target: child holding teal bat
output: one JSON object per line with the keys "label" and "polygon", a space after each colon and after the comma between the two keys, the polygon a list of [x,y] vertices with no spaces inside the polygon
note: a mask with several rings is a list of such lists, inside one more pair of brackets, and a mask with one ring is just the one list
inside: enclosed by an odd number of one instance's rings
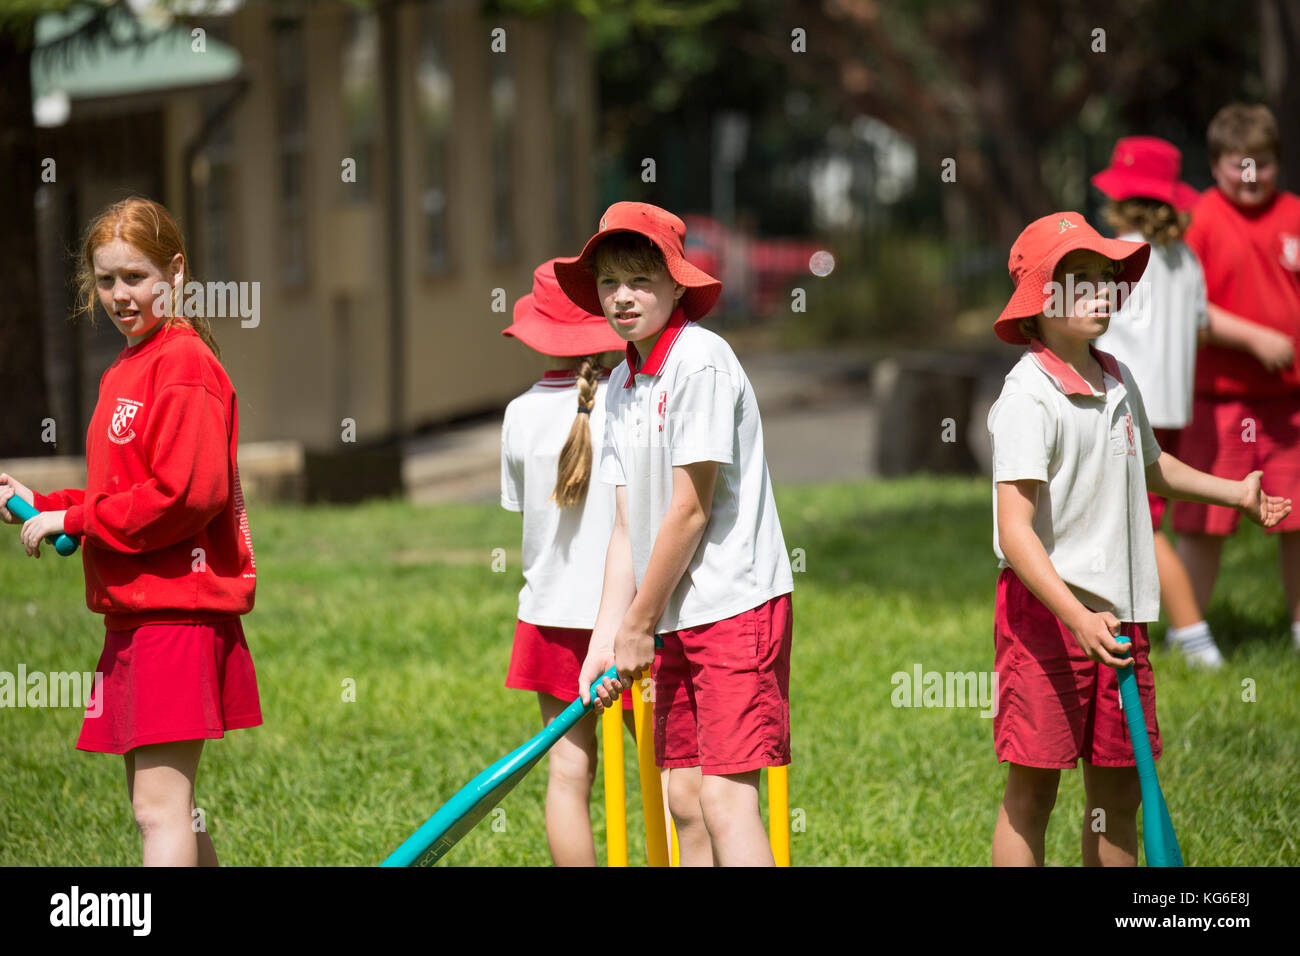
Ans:
{"label": "child holding teal bat", "polygon": [[183,315],[180,304],[189,273],[183,238],[166,208],[151,201],[134,197],[109,206],[88,227],[80,267],[80,309],[92,317],[98,301],[125,339],[125,348],[103,375],[86,442],[87,487],[37,494],[9,475],[0,475],[0,520],[19,521],[5,505],[14,495],[41,513],[24,522],[20,537],[29,555],[39,558],[42,539],[63,533],[82,537],[87,606],[106,617],[105,645],[96,670],[101,674],[77,743],[79,750],[124,754],[129,799],[142,836],[144,865],[217,865],[213,843],[195,810],[194,786],[204,740],[261,723],[256,677],[239,618],[253,607],[256,571],[236,462],[238,423],[235,395],[205,318]]}
{"label": "child holding teal bat", "polygon": [[[507,405],[502,428],[501,465],[501,507],[523,513],[522,565],[524,579],[506,687],[537,692],[544,725],[555,719],[572,701],[599,604],[602,574],[615,510],[613,487],[592,481],[593,435],[604,434],[604,393],[612,366],[623,360],[622,341],[602,319],[579,310],[559,291],[552,259],[535,269],[532,292],[515,303],[512,325],[502,332],[554,360],[542,379]],[[598,758],[594,713],[576,722],[549,752],[546,821],[549,848],[556,865],[597,865],[588,804]],[[631,699],[625,699],[624,722],[632,729]]]}
{"label": "child holding teal bat", "polygon": [[647,203],[621,202],[609,207],[578,258],[556,262],[555,273],[565,294],[587,313],[603,317],[626,343],[626,359],[611,376],[606,402],[606,431],[599,476],[616,487],[617,515],[606,558],[600,610],[577,688],[585,702],[591,684],[613,663],[621,681],[598,686],[596,708],[608,706],[618,687],[628,690],[647,665],[654,664],[655,763],[669,770],[669,802],[684,865],[774,865],[758,802],[760,769],[790,763],[789,681],[793,580],[767,468],[757,398],[735,354],[722,338],[696,324],[716,303],[722,284],[690,263],[684,256],[685,227],[680,217]]}
{"label": "child holding teal bat", "polygon": [[[1161,753],[1145,625],[1159,613],[1159,588],[1146,492],[1236,508],[1267,528],[1289,514],[1292,502],[1263,493],[1258,470],[1234,482],[1196,471],[1159,448],[1129,369],[1092,345],[1122,304],[1121,291],[1139,279],[1149,257],[1147,243],[1103,239],[1078,213],[1062,211],[1028,225],[1012,247],[1009,268],[1016,290],[994,327],[1005,342],[1030,346],[1009,375],[987,421],[993,444],[994,549],[1001,566],[995,613],[995,666],[1000,686],[994,729],[997,758],[1011,764],[993,838],[994,865],[1042,865],[1046,831],[1062,770],[1082,761],[1087,807],[1081,838],[1085,865],[1135,865],[1137,857],[1136,819],[1141,787],[1120,701],[1118,670],[1133,669],[1152,756]],[[1153,826],[1160,810],[1148,806],[1143,824]]]}

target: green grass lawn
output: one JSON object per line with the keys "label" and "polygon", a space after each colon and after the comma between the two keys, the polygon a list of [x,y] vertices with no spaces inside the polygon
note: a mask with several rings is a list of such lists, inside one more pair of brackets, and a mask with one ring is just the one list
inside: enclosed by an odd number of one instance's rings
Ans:
{"label": "green grass lawn", "polygon": [[[253,502],[251,516],[259,570],[258,606],[243,622],[258,671],[265,724],[206,745],[197,797],[223,863],[239,865],[375,865],[473,775],[540,728],[535,694],[503,690],[519,586],[519,518],[491,506],[418,507],[390,501],[349,508],[271,506]],[[890,704],[896,671],[988,671],[992,665],[994,561],[988,481],[913,479],[899,482],[779,488],[777,495],[787,546],[802,550],[806,570],[796,574],[792,691],[792,855],[797,865],[983,865],[989,861],[991,832],[1006,773],[993,756],[991,723],[974,708],[896,708]],[[1250,525],[1229,543],[1210,619],[1229,662],[1218,674],[1196,673],[1157,649],[1153,656],[1165,753],[1158,766],[1188,865],[1294,865],[1300,861],[1300,794],[1295,770],[1300,754],[1300,656],[1292,650],[1273,543]],[[141,851],[126,797],[121,758],[77,752],[78,710],[0,709],[0,865],[136,865]],[[79,560],[24,558],[15,528],[0,529],[0,671],[91,671],[102,645],[102,622],[85,609]],[[540,766],[504,801],[495,829],[486,820],[444,859],[456,865],[544,865],[550,863],[541,819],[545,771]],[[1046,850],[1049,864],[1078,865],[1083,799],[1081,774],[1064,773]],[[630,856],[638,856],[641,819],[631,758],[628,769]],[[599,853],[605,854],[600,775],[592,802]],[[505,549],[506,573],[493,571],[493,549]],[[355,681],[355,703],[343,700],[348,679]],[[1242,701],[1246,681],[1254,682],[1254,702]]]}

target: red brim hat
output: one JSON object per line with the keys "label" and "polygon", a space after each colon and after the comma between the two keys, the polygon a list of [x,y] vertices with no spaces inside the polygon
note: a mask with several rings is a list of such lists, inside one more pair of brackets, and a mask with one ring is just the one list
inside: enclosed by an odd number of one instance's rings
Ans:
{"label": "red brim hat", "polygon": [[1109,167],[1093,176],[1090,181],[1107,196],[1117,201],[1133,198],[1149,198],[1168,203],[1181,211],[1190,209],[1199,197],[1199,192],[1189,185],[1180,181],[1181,169],[1181,152],[1171,143],[1158,137],[1134,136],[1118,140],[1113,151]]}
{"label": "red brim hat", "polygon": [[1186,183],[1143,177],[1108,168],[1090,178],[1091,183],[1111,199],[1118,201],[1133,198],[1149,198],[1165,202],[1182,211],[1189,210],[1195,205],[1200,195],[1199,191]]}
{"label": "red brim hat", "polygon": [[1019,330],[1019,319],[1041,315],[1053,298],[1051,286],[1057,265],[1064,256],[1078,249],[1093,251],[1120,265],[1123,282],[1136,283],[1149,262],[1150,248],[1148,243],[1103,238],[1078,212],[1058,212],[1035,221],[1024,230],[1013,245],[1008,267],[1016,289],[994,325],[995,332],[1000,339],[1011,344],[1029,344],[1029,340]]}
{"label": "red brim hat", "polygon": [[513,308],[513,323],[502,331],[503,335],[517,338],[536,351],[547,355],[560,357],[590,355],[608,351],[624,351],[627,343],[609,325],[602,314],[598,317],[577,307],[560,289],[554,269],[557,259],[552,259],[538,266],[534,271],[533,290],[519,299]]}
{"label": "red brim hat", "polygon": [[590,238],[577,258],[556,260],[555,271],[561,289],[579,308],[596,315],[605,315],[591,268],[596,248],[602,240],[616,233],[629,232],[645,236],[660,250],[671,279],[687,289],[678,303],[687,320],[695,320],[706,314],[716,304],[721,292],[721,282],[689,262],[684,255],[685,226],[680,218],[658,207],[646,203],[620,202],[609,207],[601,220],[599,231]]}

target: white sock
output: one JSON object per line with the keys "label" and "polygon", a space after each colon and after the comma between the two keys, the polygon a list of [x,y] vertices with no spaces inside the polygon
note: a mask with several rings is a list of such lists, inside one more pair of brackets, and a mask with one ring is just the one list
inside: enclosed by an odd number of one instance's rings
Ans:
{"label": "white sock", "polygon": [[1221,666],[1223,659],[1211,633],[1207,622],[1203,620],[1193,625],[1179,629],[1170,629],[1167,633],[1168,645],[1182,653],[1189,664],[1214,668]]}
{"label": "white sock", "polygon": [[1176,644],[1185,650],[1194,651],[1213,644],[1213,638],[1207,621],[1203,620],[1183,628],[1170,628],[1167,632],[1167,641],[1171,644]]}
{"label": "white sock", "polygon": [[1292,627],[1293,643],[1297,649],[1300,649],[1300,621],[1292,621]]}

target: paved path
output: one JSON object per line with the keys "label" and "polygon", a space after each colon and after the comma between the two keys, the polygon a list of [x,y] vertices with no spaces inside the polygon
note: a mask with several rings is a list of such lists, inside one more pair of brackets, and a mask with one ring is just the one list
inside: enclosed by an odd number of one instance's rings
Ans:
{"label": "paved path", "polygon": [[[873,413],[869,399],[868,358],[862,353],[839,351],[745,353],[742,347],[737,352],[760,402],[769,469],[776,484],[870,478],[869,462],[875,460],[869,446]],[[453,428],[409,442],[403,477],[411,500],[418,502],[495,501],[500,497],[500,418]]]}

